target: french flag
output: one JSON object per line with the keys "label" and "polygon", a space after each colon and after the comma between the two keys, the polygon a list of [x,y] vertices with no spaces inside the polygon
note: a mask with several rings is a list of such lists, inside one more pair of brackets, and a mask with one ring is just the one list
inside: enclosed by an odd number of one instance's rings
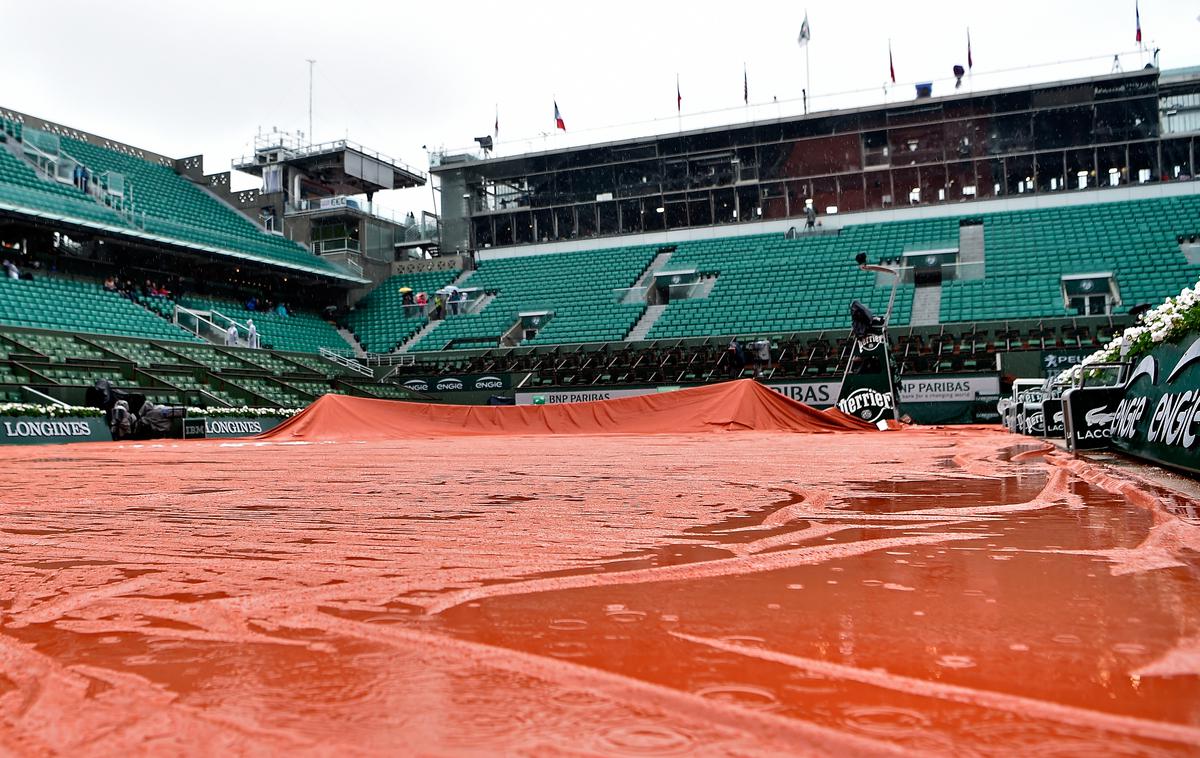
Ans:
{"label": "french flag", "polygon": [[556,100],[554,102],[554,116],[557,128],[566,132],[566,127],[558,106]]}
{"label": "french flag", "polygon": [[1142,31],[1140,23],[1140,9],[1137,0],[1135,0],[1135,11],[1136,33],[1135,43],[1142,43]]}

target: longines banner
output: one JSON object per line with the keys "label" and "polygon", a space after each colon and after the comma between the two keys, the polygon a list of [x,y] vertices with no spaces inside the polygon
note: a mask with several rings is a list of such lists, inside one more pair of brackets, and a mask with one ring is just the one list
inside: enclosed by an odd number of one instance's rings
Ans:
{"label": "longines banner", "polygon": [[231,438],[255,436],[271,429],[280,424],[284,419],[277,417],[225,417],[214,416],[201,419],[188,418],[184,420],[184,436],[188,438]]}
{"label": "longines banner", "polygon": [[409,389],[420,393],[437,392],[478,391],[493,391],[511,388],[510,376],[506,373],[496,373],[498,374],[411,377],[403,380],[400,384]]}
{"label": "longines banner", "polygon": [[1143,358],[1136,366],[1124,388],[1124,396],[1113,410],[1109,426],[1113,446],[1128,453],[1200,474],[1200,337],[1191,337],[1179,345],[1162,345]]}
{"label": "longines banner", "polygon": [[38,418],[26,417],[2,417],[0,421],[0,444],[39,444],[90,441],[112,441],[111,434],[102,417]]}

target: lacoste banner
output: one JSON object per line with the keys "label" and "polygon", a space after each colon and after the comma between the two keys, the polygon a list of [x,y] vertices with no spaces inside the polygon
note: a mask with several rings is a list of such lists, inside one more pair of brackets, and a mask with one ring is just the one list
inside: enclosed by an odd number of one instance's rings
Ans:
{"label": "lacoste banner", "polygon": [[1112,444],[1127,453],[1200,474],[1200,337],[1191,337],[1179,345],[1160,345],[1138,363],[1124,387],[1124,394],[1114,411],[1110,426]]}
{"label": "lacoste banner", "polygon": [[1115,417],[1115,412],[1124,394],[1124,389],[1120,387],[1084,387],[1069,389],[1063,396],[1064,419],[1065,423],[1064,433],[1070,449],[1075,450],[1103,449],[1109,446],[1112,434],[1112,422]]}
{"label": "lacoste banner", "polygon": [[1063,438],[1065,431],[1065,413],[1062,399],[1058,397],[1053,397],[1042,401],[1043,435],[1048,438]]}
{"label": "lacoste banner", "polygon": [[411,377],[402,381],[400,385],[416,392],[426,393],[431,392],[480,391],[491,391],[507,389],[511,387],[510,375],[497,373],[499,374]]}
{"label": "lacoste banner", "polygon": [[60,418],[2,417],[0,421],[0,444],[39,444],[90,441],[112,441],[111,434],[103,417],[72,417]]}

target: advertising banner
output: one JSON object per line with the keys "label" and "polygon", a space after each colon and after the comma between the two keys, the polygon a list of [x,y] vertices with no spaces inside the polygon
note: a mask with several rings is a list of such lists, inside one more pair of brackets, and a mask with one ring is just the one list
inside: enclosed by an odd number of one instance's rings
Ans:
{"label": "advertising banner", "polygon": [[0,417],[0,444],[39,444],[90,441],[112,441],[112,437],[103,417],[34,418],[30,417]]}
{"label": "advertising banner", "polygon": [[284,419],[277,417],[229,417],[211,416],[203,418],[204,426],[204,437],[211,438],[223,438],[252,437],[269,430],[282,423]]}
{"label": "advertising banner", "polygon": [[1103,449],[1109,446],[1112,434],[1112,424],[1116,409],[1125,390],[1119,387],[1083,387],[1069,389],[1063,397],[1065,428],[1064,432],[1070,449],[1075,450]]}
{"label": "advertising banner", "polygon": [[837,404],[840,411],[874,424],[896,416],[896,400],[890,375],[891,365],[888,343],[885,335],[869,335],[857,340],[855,348],[862,359],[859,372],[847,375],[842,385]]}
{"label": "advertising banner", "polygon": [[426,393],[433,392],[480,391],[492,391],[509,389],[511,385],[510,375],[498,373],[480,375],[472,374],[441,376],[427,376],[409,377],[400,382],[400,385],[416,392]]}
{"label": "advertising banner", "polygon": [[1112,443],[1116,448],[1133,455],[1200,474],[1200,337],[1192,336],[1179,345],[1161,345],[1139,361],[1124,387],[1124,395],[1114,410],[1110,426]]}

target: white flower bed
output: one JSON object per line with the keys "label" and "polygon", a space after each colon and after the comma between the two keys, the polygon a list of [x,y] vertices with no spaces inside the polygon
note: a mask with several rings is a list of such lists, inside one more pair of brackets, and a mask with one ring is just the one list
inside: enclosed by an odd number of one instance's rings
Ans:
{"label": "white flower bed", "polygon": [[1060,374],[1055,381],[1059,383],[1075,383],[1088,366],[1099,363],[1112,362],[1144,355],[1160,344],[1175,341],[1191,333],[1200,332],[1200,281],[1195,287],[1184,289],[1177,297],[1169,298],[1157,307],[1142,314],[1137,324],[1128,328],[1105,347],[1086,357],[1078,364]]}
{"label": "white flower bed", "polygon": [[27,403],[0,403],[0,416],[9,417],[51,418],[82,417],[96,417],[104,414],[97,408],[77,406],[68,406],[53,404],[48,405]]}
{"label": "white flower bed", "polygon": [[260,408],[247,407],[213,408],[204,409],[196,407],[187,407],[187,417],[226,417],[249,418],[267,417],[290,418],[304,409]]}

